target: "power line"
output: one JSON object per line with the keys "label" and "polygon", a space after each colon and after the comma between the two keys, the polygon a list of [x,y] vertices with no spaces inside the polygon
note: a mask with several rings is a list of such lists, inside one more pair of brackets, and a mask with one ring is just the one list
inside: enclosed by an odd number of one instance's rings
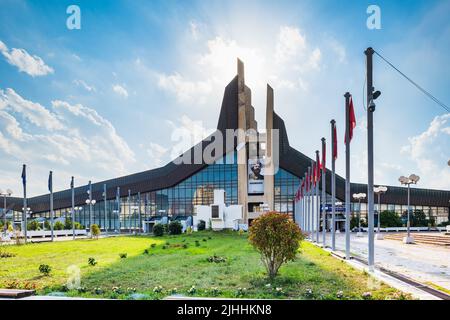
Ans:
{"label": "power line", "polygon": [[396,67],[379,53],[376,51],[373,52],[377,55],[407,80],[423,93],[448,112],[450,112],[450,108],[445,104],[438,99],[429,92],[423,88],[410,78],[407,76]]}

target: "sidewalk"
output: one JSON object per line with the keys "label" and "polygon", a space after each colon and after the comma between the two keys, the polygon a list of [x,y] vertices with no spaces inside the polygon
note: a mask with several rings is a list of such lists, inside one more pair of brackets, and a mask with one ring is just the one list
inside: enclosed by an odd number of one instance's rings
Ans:
{"label": "sidewalk", "polygon": [[[404,244],[400,241],[390,240],[375,240],[375,266],[384,268],[398,273],[426,285],[434,284],[444,288],[450,291],[450,248],[438,246],[419,244]],[[356,237],[356,234],[351,234],[351,254],[361,258],[367,261],[368,245],[368,238],[366,232],[363,237]],[[336,234],[336,248],[338,251],[345,252],[345,233]],[[331,245],[331,235],[327,234],[327,246]]]}

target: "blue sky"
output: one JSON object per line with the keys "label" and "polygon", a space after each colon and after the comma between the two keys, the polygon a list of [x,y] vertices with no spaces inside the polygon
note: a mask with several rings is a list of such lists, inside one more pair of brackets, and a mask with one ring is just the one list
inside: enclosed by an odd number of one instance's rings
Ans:
{"label": "blue sky", "polygon": [[[358,125],[352,145],[352,181],[365,182],[367,172],[365,117],[362,97],[364,81],[364,49],[371,45],[446,104],[450,104],[448,53],[450,49],[450,1],[245,1],[76,1],[0,1],[0,189],[12,188],[17,196],[21,191],[20,183],[21,163],[27,163],[29,168],[29,193],[33,195],[46,192],[48,171],[53,169],[55,189],[67,188],[73,174],[78,184],[104,179],[157,167],[171,160],[180,146],[173,138],[174,131],[181,129],[191,133],[194,143],[216,127],[224,87],[236,73],[236,56],[240,57],[246,65],[246,81],[251,90],[258,123],[264,124],[265,84],[270,83],[275,90],[275,109],[285,120],[291,144],[312,158],[322,136],[329,138],[329,120],[337,119],[340,157],[337,162],[337,172],[344,175],[344,149],[343,142],[344,92],[349,91],[353,94]],[[450,189],[450,115],[414,88],[379,59],[375,58],[374,85],[382,92],[375,115],[375,183],[396,184],[398,176],[414,173],[421,175],[420,187]],[[381,31],[366,28],[367,8],[372,3],[381,8]],[[73,3],[81,8],[81,30],[68,30],[66,8]]]}

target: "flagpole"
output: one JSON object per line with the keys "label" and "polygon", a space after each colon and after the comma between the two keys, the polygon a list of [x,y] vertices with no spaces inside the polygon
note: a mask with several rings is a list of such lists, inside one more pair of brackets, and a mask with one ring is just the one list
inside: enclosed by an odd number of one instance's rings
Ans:
{"label": "flagpole", "polygon": [[350,204],[351,200],[350,179],[350,105],[349,101],[351,96],[349,92],[346,92],[344,96],[345,98],[345,115],[346,119],[345,132],[345,142],[346,150],[345,148],[346,162],[346,168],[345,191],[345,245],[346,259],[350,259]]}
{"label": "flagpole", "polygon": [[72,175],[71,180],[71,208],[72,224],[73,240],[75,240],[75,216],[74,211],[75,213],[74,206],[74,202],[75,204],[74,197],[75,197],[74,190],[74,178]]}
{"label": "flagpole", "polygon": [[308,178],[306,182],[307,190],[306,192],[308,196],[308,200],[307,217],[308,218],[307,223],[306,229],[308,232],[308,237],[311,230],[311,189],[309,182],[311,181],[310,179],[311,167],[308,167],[308,174],[307,176]]}
{"label": "flagpole", "polygon": [[334,151],[336,146],[335,145],[335,131],[334,133],[335,125],[335,121],[334,119],[329,123],[331,123],[331,127],[332,147],[332,199],[331,197],[332,205],[332,224],[331,228],[332,236],[332,241],[331,245],[332,251],[335,251],[335,201],[336,203],[335,196],[335,156]]}
{"label": "flagpole", "polygon": [[23,222],[22,221],[23,226],[22,228],[24,235],[25,243],[27,243],[27,205],[26,186],[26,164],[23,164],[22,176],[23,188],[23,220],[22,218]]}
{"label": "flagpole", "polygon": [[319,150],[316,150],[316,170],[314,173],[314,181],[316,185],[315,189],[316,197],[316,215],[315,213],[316,219],[316,242],[319,243],[320,223],[320,204],[319,183],[319,175],[318,175],[320,168]]}
{"label": "flagpole", "polygon": [[121,226],[120,213],[121,209],[120,198],[120,187],[117,187],[116,193],[117,209],[118,218],[119,230],[119,235],[121,232]]}
{"label": "flagpole", "polygon": [[51,241],[54,241],[54,219],[53,200],[53,195],[52,176],[52,171],[50,171],[49,178],[49,182],[50,200],[50,209],[51,227]]}
{"label": "flagpole", "polygon": [[312,177],[314,169],[314,162],[315,161],[311,160],[311,171],[309,177],[309,181],[310,185],[309,190],[309,196],[311,200],[311,209],[309,213],[310,215],[309,224],[311,232],[311,240],[314,241],[314,185],[312,182]]}
{"label": "flagpole", "polygon": [[105,225],[104,230],[105,228],[105,232],[106,236],[108,234],[108,230],[107,225],[108,227],[107,218],[107,185],[105,184],[103,185],[104,193],[104,203],[105,219]]}
{"label": "flagpole", "polygon": [[323,136],[322,141],[322,220],[323,222],[322,237],[323,246],[325,249],[326,245],[326,207],[325,209],[326,203],[326,140]]}
{"label": "flagpole", "polygon": [[139,218],[138,216],[139,221],[138,228],[139,226],[138,232],[140,235],[141,231],[142,224],[141,219],[141,195],[139,191],[138,193],[138,214]]}

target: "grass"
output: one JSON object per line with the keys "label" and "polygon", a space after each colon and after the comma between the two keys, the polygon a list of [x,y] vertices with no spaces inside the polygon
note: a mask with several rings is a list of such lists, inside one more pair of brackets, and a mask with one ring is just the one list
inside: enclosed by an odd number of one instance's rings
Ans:
{"label": "grass", "polygon": [[[408,297],[383,283],[379,283],[368,275],[352,268],[345,263],[333,257],[329,253],[306,242],[302,243],[298,258],[282,267],[278,276],[271,281],[267,278],[258,253],[249,244],[246,235],[239,235],[234,232],[209,232],[205,231],[187,235],[158,237],[134,236],[113,237],[96,240],[84,240],[11,246],[2,249],[16,255],[11,257],[0,259],[0,287],[19,288],[35,288],[41,295],[54,291],[66,291],[64,295],[77,296],[118,298],[122,299],[129,298],[132,293],[140,293],[133,298],[159,299],[176,292],[187,295],[256,298],[309,299],[362,299],[365,292],[370,292],[370,299],[400,299]],[[79,270],[81,277],[81,287],[77,290],[67,290],[68,270]],[[40,275],[39,268],[40,264],[49,264],[52,270],[49,276]],[[88,265],[88,258],[94,258],[98,263],[94,266]]]}

